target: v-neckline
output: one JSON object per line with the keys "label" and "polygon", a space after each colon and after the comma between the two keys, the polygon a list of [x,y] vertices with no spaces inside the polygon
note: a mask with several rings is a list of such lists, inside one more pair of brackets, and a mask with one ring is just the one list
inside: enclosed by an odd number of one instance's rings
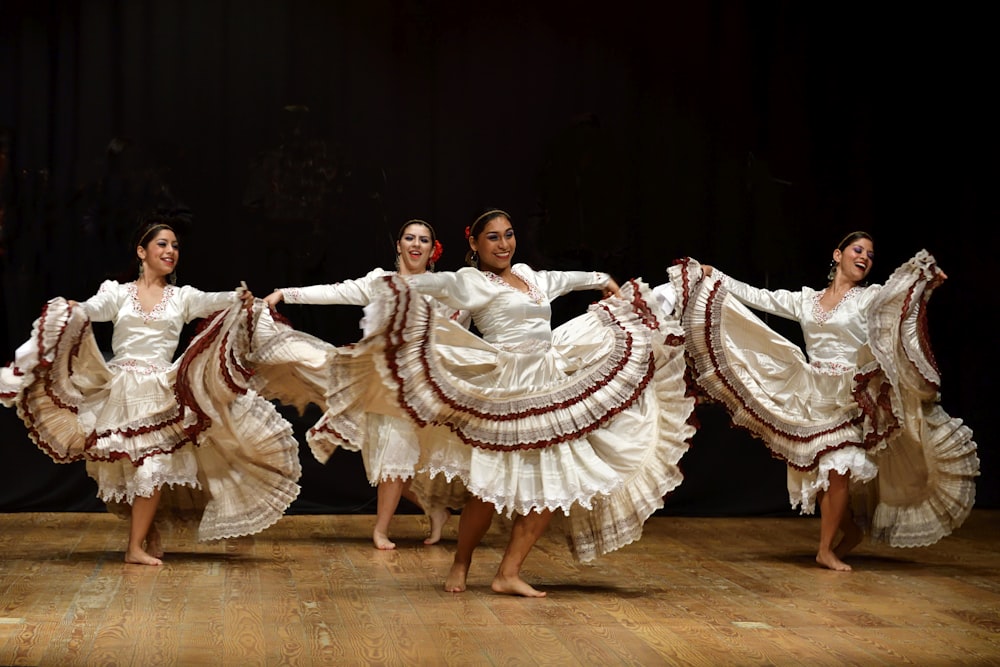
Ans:
{"label": "v-neckline", "polygon": [[162,293],[160,298],[150,311],[144,311],[138,291],[138,283],[134,280],[131,284],[131,296],[134,310],[141,315],[144,321],[156,318],[163,310],[166,301],[173,288],[171,284],[164,285]]}
{"label": "v-neckline", "polygon": [[857,285],[848,289],[841,297],[832,308],[828,309],[822,304],[822,298],[829,289],[829,286],[817,294],[814,303],[814,314],[816,321],[822,324],[829,320],[838,310],[845,301],[853,297],[856,292],[863,289]]}
{"label": "v-neckline", "polygon": [[526,291],[521,290],[505,280],[497,274],[489,270],[482,271],[490,282],[500,285],[509,290],[526,297],[537,305],[543,302],[543,296],[541,292],[533,283],[511,269],[511,273],[521,280],[527,287]]}

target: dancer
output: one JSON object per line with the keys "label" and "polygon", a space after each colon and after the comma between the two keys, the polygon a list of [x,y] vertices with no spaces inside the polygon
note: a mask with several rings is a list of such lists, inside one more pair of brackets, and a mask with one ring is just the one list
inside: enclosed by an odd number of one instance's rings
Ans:
{"label": "dancer", "polygon": [[[167,218],[154,218],[142,225],[134,243],[139,275],[131,282],[104,281],[97,294],[82,303],[58,297],[47,302],[29,340],[17,350],[15,361],[0,371],[0,400],[8,407],[15,405],[33,441],[57,463],[85,459],[87,472],[97,483],[99,496],[113,513],[131,520],[124,562],[161,566],[163,551],[160,523],[179,521],[197,521],[199,540],[213,540],[255,533],[274,523],[299,493],[298,446],[291,429],[270,403],[251,390],[238,362],[251,336],[247,314],[262,311],[245,287],[229,292],[206,293],[189,286],[175,286],[180,248],[175,230]],[[184,323],[216,313],[179,359],[172,361]],[[95,340],[90,322],[113,321],[112,358],[106,362]]]}
{"label": "dancer", "polygon": [[[522,566],[533,545],[557,516],[569,534],[574,557],[584,562],[640,539],[644,520],[663,505],[663,497],[682,482],[678,462],[695,430],[688,422],[695,403],[685,392],[683,348],[679,344],[679,322],[658,321],[644,299],[649,290],[635,280],[620,288],[606,273],[538,271],[512,262],[517,244],[509,215],[495,208],[479,216],[467,230],[470,266],[455,272],[425,273],[406,280],[384,277],[376,286],[376,297],[365,315],[369,333],[356,347],[357,353],[373,354],[387,392],[398,398],[404,410],[418,424],[422,447],[420,474],[412,489],[421,496],[452,507],[462,505],[457,550],[443,588],[452,592],[465,591],[473,554],[497,513],[514,517],[506,552],[490,587],[496,592],[531,597],[546,596],[521,577]],[[551,300],[572,290],[596,289],[608,297],[563,326],[551,329]],[[414,291],[452,307],[470,311],[481,338],[443,317]],[[332,425],[351,418],[348,399],[341,414],[328,403]],[[441,488],[457,480],[464,497],[451,497]],[[356,371],[349,364],[335,363],[331,371],[349,376]]]}
{"label": "dancer", "polygon": [[[821,517],[817,564],[834,571],[851,571],[844,559],[869,533],[870,538],[900,547],[931,545],[963,523],[973,505],[979,465],[971,430],[946,414],[938,403],[940,380],[928,342],[925,307],[930,294],[947,277],[924,250],[894,272],[885,285],[864,286],[875,258],[873,237],[861,231],[849,234],[834,248],[826,288],[795,291],[758,289],[729,277],[713,267],[690,260],[670,269],[671,281],[681,297],[687,347],[697,367],[700,388],[727,407],[735,422],[766,442],[773,455],[787,462],[791,505],[810,515],[818,501]],[[807,354],[770,329],[744,306],[800,322]]]}
{"label": "dancer", "polygon": [[[418,439],[411,422],[391,404],[387,402],[380,411],[370,405],[358,409],[358,418],[367,418],[366,426],[356,429],[367,431],[362,441],[345,442],[328,433],[325,420],[321,420],[307,435],[313,455],[324,464],[337,446],[361,450],[367,475],[372,485],[377,485],[377,515],[372,537],[375,548],[389,551],[397,546],[389,539],[389,527],[402,496],[420,507],[421,503],[409,488],[419,454]],[[277,289],[263,300],[273,308],[281,301],[294,304],[349,305],[367,306],[371,300],[372,286],[378,279],[392,273],[377,267],[362,278],[329,285]],[[405,278],[431,271],[443,252],[432,226],[423,220],[409,220],[399,230],[396,241],[396,274]],[[436,506],[425,510],[430,522],[430,534],[423,542],[428,545],[437,543],[451,512],[446,507]],[[303,355],[289,357],[290,364],[299,368],[322,347],[310,350],[306,344]],[[451,319],[468,323],[468,314],[452,309],[445,312]],[[256,358],[259,366],[274,366],[276,362],[273,357],[266,360],[259,354]],[[301,392],[292,402],[302,404]],[[337,389],[326,388],[325,394]],[[336,354],[336,350],[330,349],[328,353]]]}

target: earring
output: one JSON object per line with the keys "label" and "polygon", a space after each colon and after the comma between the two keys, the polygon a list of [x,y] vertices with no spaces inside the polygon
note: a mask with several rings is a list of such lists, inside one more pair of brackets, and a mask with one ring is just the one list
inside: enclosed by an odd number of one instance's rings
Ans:
{"label": "earring", "polygon": [[471,257],[473,263],[476,268],[480,267],[479,266],[479,256],[477,251],[473,251]]}
{"label": "earring", "polygon": [[395,257],[394,263],[396,271],[398,272],[400,267],[400,253],[397,253]]}

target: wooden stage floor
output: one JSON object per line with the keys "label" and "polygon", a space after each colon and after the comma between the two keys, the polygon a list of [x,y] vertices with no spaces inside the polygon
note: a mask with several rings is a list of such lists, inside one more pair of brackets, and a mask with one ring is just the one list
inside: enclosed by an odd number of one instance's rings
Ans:
{"label": "wooden stage floor", "polygon": [[549,593],[543,600],[496,595],[488,587],[506,540],[506,526],[496,522],[479,550],[465,594],[446,594],[441,587],[451,561],[457,518],[447,527],[443,544],[423,547],[424,518],[407,514],[394,520],[397,551],[379,552],[370,545],[372,515],[291,515],[258,536],[205,544],[182,532],[164,534],[167,552],[163,568],[123,564],[126,523],[106,514],[53,513],[0,514],[0,665],[14,665],[612,665],[1000,665],[1000,511],[976,510],[961,529],[932,547],[904,550],[863,544],[850,560],[855,572],[837,573],[816,567],[813,560],[819,522],[813,518],[652,518],[641,541],[589,564],[573,562],[558,532],[546,535],[526,561],[525,579]]}

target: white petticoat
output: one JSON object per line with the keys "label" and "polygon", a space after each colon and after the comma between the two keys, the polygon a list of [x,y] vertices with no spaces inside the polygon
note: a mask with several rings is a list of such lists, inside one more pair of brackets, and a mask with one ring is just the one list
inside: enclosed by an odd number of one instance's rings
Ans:
{"label": "white petticoat", "polygon": [[693,260],[670,268],[669,275],[678,297],[678,310],[682,315],[686,344],[701,392],[726,406],[735,424],[764,440],[774,456],[787,462],[789,501],[805,513],[814,512],[817,494],[828,487],[830,470],[850,475],[851,506],[856,520],[872,539],[900,547],[931,545],[961,525],[973,507],[979,463],[971,430],[958,419],[950,417],[938,404],[940,380],[929,345],[925,306],[936,270],[933,257],[922,251],[893,274],[877,295],[868,312],[868,346],[860,351],[858,367],[839,373],[810,365],[800,349],[773,331],[727,290],[718,278],[703,278],[700,265]]}
{"label": "white petticoat", "polygon": [[290,427],[269,402],[250,388],[251,374],[243,362],[262,301],[249,308],[236,305],[207,320],[182,357],[165,369],[142,366],[107,366],[83,310],[60,298],[49,301],[33,328],[32,338],[19,348],[14,363],[0,371],[0,400],[10,407],[15,405],[33,441],[57,463],[85,460],[87,473],[97,481],[99,496],[112,512],[127,519],[133,500],[163,490],[156,516],[157,521],[196,521],[200,540],[214,540],[256,533],[276,522],[299,493],[298,445]]}
{"label": "white petticoat", "polygon": [[422,451],[414,486],[425,507],[436,504],[461,505],[467,492],[495,505],[498,512],[509,515],[549,509],[566,515],[573,553],[579,560],[589,560],[639,539],[644,521],[663,504],[663,497],[680,484],[682,477],[678,464],[695,430],[690,421],[695,402],[685,391],[683,350],[677,321],[659,321],[647,305],[648,289],[636,281],[622,287],[624,298],[603,301],[553,331],[552,344],[511,349],[497,348],[441,315],[403,281],[389,277],[383,283],[378,297],[366,310],[369,336],[334,357],[322,433],[310,432],[310,437],[336,440],[342,446],[361,448],[370,432],[356,407],[379,402],[396,406],[416,424]]}

